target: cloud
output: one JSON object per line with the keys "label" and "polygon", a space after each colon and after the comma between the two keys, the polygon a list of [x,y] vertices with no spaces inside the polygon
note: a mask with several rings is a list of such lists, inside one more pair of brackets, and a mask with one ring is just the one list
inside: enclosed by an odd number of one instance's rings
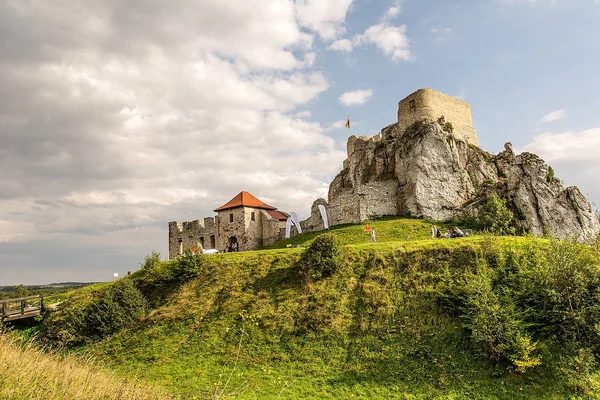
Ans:
{"label": "cloud", "polygon": [[328,49],[336,51],[345,52],[350,52],[352,51],[354,46],[353,45],[352,41],[348,39],[341,39],[333,42],[328,48]]}
{"label": "cloud", "polygon": [[0,265],[11,272],[9,283],[110,279],[114,270],[129,271],[152,249],[165,253],[167,221],[188,220],[213,215],[212,210],[244,189],[282,209],[306,215],[313,199],[326,195],[327,184],[345,155],[320,124],[302,120],[307,111],[293,114],[330,87],[326,77],[314,67],[313,36],[329,23],[337,29],[343,29],[343,17],[325,15],[312,31],[298,19],[299,5],[285,0],[230,1],[184,0],[167,3],[133,0],[126,3],[89,0],[75,7],[58,0],[23,0],[0,2],[0,91],[0,247]]}
{"label": "cloud", "polygon": [[531,142],[518,150],[537,154],[554,167],[558,177],[565,181],[567,185],[578,185],[583,193],[590,198],[600,199],[600,189],[597,184],[597,178],[600,174],[600,160],[597,156],[600,152],[600,128],[595,128],[577,132],[566,132],[560,133],[546,132],[535,136]]}
{"label": "cloud", "polygon": [[382,50],[388,56],[395,61],[410,61],[412,57],[410,50],[410,42],[406,35],[407,25],[397,26],[393,26],[386,22],[381,23],[370,27],[363,34],[355,37],[354,42],[358,44],[374,44]]}
{"label": "cloud", "polygon": [[404,1],[405,0],[395,0],[394,5],[388,8],[384,16],[384,19],[387,20],[392,19],[400,15],[402,11],[402,5]]}
{"label": "cloud", "polygon": [[345,33],[345,29],[343,25],[347,14],[352,4],[353,0],[330,0],[326,1],[316,0],[295,0],[295,6],[298,19],[301,25],[319,34],[322,39],[329,41],[337,38]]}
{"label": "cloud", "polygon": [[453,32],[451,28],[437,27],[433,27],[432,30],[436,42],[443,42],[450,38]]}
{"label": "cloud", "polygon": [[466,100],[467,92],[465,88],[461,86],[459,89],[458,93],[453,97],[455,97],[461,100]]}
{"label": "cloud", "polygon": [[542,3],[551,4],[555,4],[557,0],[500,0],[500,3],[509,5],[512,4],[538,4]]}
{"label": "cloud", "polygon": [[538,124],[542,124],[546,123],[560,120],[566,117],[567,113],[565,109],[561,109],[549,113],[543,116],[537,123]]}
{"label": "cloud", "polygon": [[326,129],[326,131],[333,131],[345,128],[347,121],[348,120],[339,120],[329,125]]}
{"label": "cloud", "polygon": [[310,111],[306,110],[305,111],[299,112],[295,114],[295,117],[302,118],[306,118],[311,116],[312,115]]}
{"label": "cloud", "polygon": [[361,105],[365,103],[372,97],[373,93],[372,89],[368,89],[364,90],[356,90],[343,93],[339,98],[340,103],[347,106],[357,105]]}

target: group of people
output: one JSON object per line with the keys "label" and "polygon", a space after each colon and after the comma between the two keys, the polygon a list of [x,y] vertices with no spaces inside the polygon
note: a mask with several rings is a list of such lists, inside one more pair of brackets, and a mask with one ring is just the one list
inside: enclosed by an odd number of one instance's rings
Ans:
{"label": "group of people", "polygon": [[227,248],[225,248],[224,252],[239,252],[239,245],[237,241],[236,242],[230,243],[229,244]]}
{"label": "group of people", "polygon": [[456,226],[442,234],[442,230],[437,227],[432,225],[430,229],[431,238],[433,239],[438,238],[436,239],[449,238],[454,238],[465,237],[466,235],[461,229]]}
{"label": "group of people", "polygon": [[370,234],[370,241],[372,242],[376,242],[376,240],[375,229],[371,227],[368,225],[366,225],[365,228],[366,232]]}

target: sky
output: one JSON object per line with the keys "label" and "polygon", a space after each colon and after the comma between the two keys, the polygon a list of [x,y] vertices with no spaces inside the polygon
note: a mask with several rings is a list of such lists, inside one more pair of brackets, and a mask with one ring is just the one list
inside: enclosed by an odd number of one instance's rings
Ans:
{"label": "sky", "polygon": [[[566,186],[577,185],[590,201],[600,204],[600,101],[600,0],[176,0],[160,0],[4,0],[0,2],[0,285],[107,280],[137,268],[152,249],[168,255],[168,222],[201,219],[244,189],[279,209],[307,217],[313,200],[326,196],[328,185],[341,168],[349,135],[373,135],[396,120],[397,102],[419,88],[431,87],[470,102],[481,147],[493,153],[502,152],[504,143],[511,141],[517,151],[533,151],[549,163]],[[343,126],[350,115],[351,131]]]}

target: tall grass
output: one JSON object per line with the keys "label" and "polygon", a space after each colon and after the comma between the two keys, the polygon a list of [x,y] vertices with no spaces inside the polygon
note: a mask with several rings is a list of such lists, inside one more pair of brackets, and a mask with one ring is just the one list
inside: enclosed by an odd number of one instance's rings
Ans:
{"label": "tall grass", "polygon": [[25,343],[5,334],[0,334],[0,398],[6,400],[28,399],[60,400],[67,399],[71,400],[86,399],[134,399],[138,400],[153,399],[169,399],[173,398],[157,387],[132,380],[126,380],[93,363],[90,359],[83,359],[73,356],[64,356],[44,352],[33,344]]}

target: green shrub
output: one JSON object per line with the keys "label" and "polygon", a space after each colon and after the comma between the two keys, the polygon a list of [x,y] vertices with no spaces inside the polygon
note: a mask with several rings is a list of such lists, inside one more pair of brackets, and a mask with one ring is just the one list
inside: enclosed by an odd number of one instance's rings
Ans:
{"label": "green shrub", "polygon": [[443,130],[450,133],[453,133],[453,126],[451,122],[446,122],[443,127]]}
{"label": "green shrub", "polygon": [[159,252],[152,251],[151,253],[146,255],[143,263],[140,264],[141,268],[150,269],[154,268],[158,265],[159,265],[161,261]]}
{"label": "green shrub", "polygon": [[480,259],[476,273],[467,275],[467,280],[458,283],[453,282],[445,296],[443,304],[463,321],[463,326],[469,331],[471,339],[492,362],[507,362],[517,371],[522,372],[541,363],[540,357],[535,354],[536,346],[526,329],[527,325],[512,296],[506,294],[506,287],[499,288],[492,270],[488,267],[484,259]]}
{"label": "green shrub", "polygon": [[173,277],[178,283],[183,283],[195,278],[202,272],[203,261],[203,257],[202,253],[193,253],[187,249],[185,252],[177,257],[173,265]]}
{"label": "green shrub", "polygon": [[331,234],[324,234],[317,237],[303,253],[300,260],[301,266],[301,272],[304,277],[308,279],[318,279],[328,277],[334,274],[341,262],[342,255],[340,246],[335,236]]}
{"label": "green shrub", "polygon": [[42,322],[41,331],[43,338],[63,346],[70,346],[101,338],[137,323],[147,313],[147,303],[144,297],[133,285],[130,279],[124,278],[100,289],[92,290],[83,289],[61,304],[56,311],[47,314]]}
{"label": "green shrub", "polygon": [[501,235],[506,234],[514,234],[515,230],[513,224],[513,213],[506,206],[505,201],[495,194],[491,194],[486,201],[478,213],[478,222],[482,228],[492,233]]}
{"label": "green shrub", "polygon": [[145,299],[141,293],[135,288],[130,280],[122,279],[105,289],[97,301],[93,302],[86,311],[84,330],[88,336],[95,337],[102,337],[116,332],[123,328],[132,326],[146,315],[147,308],[147,304]]}
{"label": "green shrub", "polygon": [[547,178],[547,182],[551,182],[555,177],[555,173],[552,167],[550,165],[548,168]]}

